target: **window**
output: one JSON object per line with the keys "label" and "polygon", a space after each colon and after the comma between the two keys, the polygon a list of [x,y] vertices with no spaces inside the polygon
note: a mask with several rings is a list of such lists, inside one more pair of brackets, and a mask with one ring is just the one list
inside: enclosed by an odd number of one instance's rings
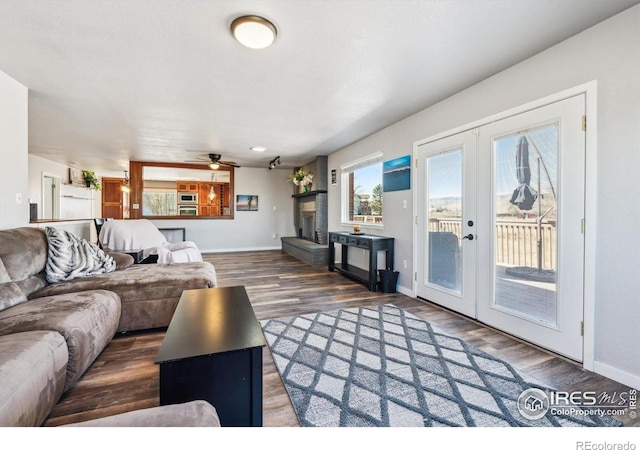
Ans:
{"label": "window", "polygon": [[174,190],[167,190],[148,188],[143,191],[143,215],[157,216],[168,215],[177,215],[177,192]]}
{"label": "window", "polygon": [[367,225],[382,225],[383,221],[382,166],[382,153],[377,153],[355,161],[342,165],[342,189],[343,199],[342,206],[344,223],[361,223]]}

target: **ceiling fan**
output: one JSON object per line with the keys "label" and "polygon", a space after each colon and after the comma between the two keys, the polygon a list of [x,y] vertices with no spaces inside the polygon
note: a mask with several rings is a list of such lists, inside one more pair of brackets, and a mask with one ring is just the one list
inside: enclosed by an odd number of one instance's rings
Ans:
{"label": "ceiling fan", "polygon": [[234,162],[230,161],[221,161],[221,154],[210,153],[206,156],[208,156],[208,160],[203,158],[197,160],[185,161],[186,162],[196,162],[200,163],[204,162],[208,162],[209,167],[213,170],[215,170],[222,166],[236,167],[237,168],[241,167],[240,165]]}

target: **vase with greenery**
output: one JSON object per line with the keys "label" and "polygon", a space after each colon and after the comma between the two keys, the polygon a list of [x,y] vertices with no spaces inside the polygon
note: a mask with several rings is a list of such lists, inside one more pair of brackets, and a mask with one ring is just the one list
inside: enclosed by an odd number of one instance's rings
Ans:
{"label": "vase with greenery", "polygon": [[313,177],[313,173],[310,172],[305,174],[301,167],[291,175],[289,177],[289,181],[291,181],[297,186],[302,186],[302,193],[307,192],[308,188],[312,183]]}
{"label": "vase with greenery", "polygon": [[93,189],[97,190],[101,190],[101,186],[99,181],[95,174],[95,172],[91,171],[85,171],[83,170],[82,172],[86,186]]}

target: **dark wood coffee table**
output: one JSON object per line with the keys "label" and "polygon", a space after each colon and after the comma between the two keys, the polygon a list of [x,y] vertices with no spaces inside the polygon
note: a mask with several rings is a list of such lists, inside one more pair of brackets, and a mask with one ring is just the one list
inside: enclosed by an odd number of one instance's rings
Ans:
{"label": "dark wood coffee table", "polygon": [[244,286],[189,290],[184,291],[168,328],[155,362],[160,365],[160,405],[180,403],[199,399],[206,400],[216,407],[222,426],[262,426],[262,404],[263,400],[262,373],[262,351],[266,344],[261,327],[256,318]]}

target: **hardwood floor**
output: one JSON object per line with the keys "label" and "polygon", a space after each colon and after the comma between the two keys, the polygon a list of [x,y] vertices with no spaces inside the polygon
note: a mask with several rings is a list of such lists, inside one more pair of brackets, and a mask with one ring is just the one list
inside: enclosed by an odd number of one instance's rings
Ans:
{"label": "hardwood floor", "polygon": [[[619,391],[630,389],[614,381],[584,370],[577,364],[424,301],[411,298],[400,293],[386,294],[369,292],[365,287],[321,266],[311,266],[279,251],[264,251],[205,255],[205,259],[213,263],[216,268],[220,287],[245,285],[258,320],[353,307],[390,303],[398,306],[485,351],[507,361],[520,370],[557,389],[572,391],[576,390]],[[116,336],[72,390],[65,394],[46,421],[44,426],[54,426],[97,418],[158,405],[158,368],[153,362],[164,335],[163,329]],[[270,427],[291,427],[300,426],[269,351],[266,347],[264,353],[264,425]],[[626,426],[640,426],[640,419],[631,419],[628,414],[619,418]]]}

